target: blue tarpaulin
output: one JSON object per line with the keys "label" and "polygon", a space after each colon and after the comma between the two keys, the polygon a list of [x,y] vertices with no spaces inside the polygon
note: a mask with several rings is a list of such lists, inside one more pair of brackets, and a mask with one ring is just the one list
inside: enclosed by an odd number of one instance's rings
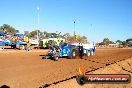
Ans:
{"label": "blue tarpaulin", "polygon": [[25,36],[25,34],[16,34],[16,36]]}
{"label": "blue tarpaulin", "polygon": [[4,35],[4,32],[0,32],[0,35]]}

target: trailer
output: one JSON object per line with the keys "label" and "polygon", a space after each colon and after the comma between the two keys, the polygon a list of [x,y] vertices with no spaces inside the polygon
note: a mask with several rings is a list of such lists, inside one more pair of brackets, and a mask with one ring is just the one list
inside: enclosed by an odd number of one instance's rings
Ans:
{"label": "trailer", "polygon": [[[90,56],[94,55],[96,50],[96,47],[94,45],[96,44],[92,43],[90,44],[86,43],[88,44],[82,44],[83,48],[83,54],[89,57]],[[75,46],[78,47],[79,47],[79,43],[72,43],[74,44],[70,44]]]}

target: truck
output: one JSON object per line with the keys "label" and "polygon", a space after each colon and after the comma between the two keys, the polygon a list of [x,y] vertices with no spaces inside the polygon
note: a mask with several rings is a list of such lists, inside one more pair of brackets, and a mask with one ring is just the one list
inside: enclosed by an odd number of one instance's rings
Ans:
{"label": "truck", "polygon": [[[87,57],[94,55],[96,50],[95,44],[94,43],[88,44],[89,43],[85,44],[87,43],[81,45],[83,45],[83,51],[84,55],[89,56]],[[70,44],[75,46],[78,47],[79,45],[79,43],[72,43],[74,44]]]}
{"label": "truck", "polygon": [[11,41],[7,39],[0,39],[0,46],[10,46],[11,45]]}
{"label": "truck", "polygon": [[11,48],[15,49],[24,50],[26,45],[27,45],[27,42],[22,41],[18,41],[16,42],[12,42],[11,47]]}
{"label": "truck", "polygon": [[15,37],[13,39],[15,40],[12,40],[11,47],[12,48],[22,50],[24,50],[26,45],[27,45],[27,41],[25,41],[29,39],[24,35],[26,34],[15,34],[17,35],[12,37]]}
{"label": "truck", "polygon": [[35,38],[31,38],[32,39],[29,39],[30,44],[31,42],[31,49],[36,48],[40,47],[39,46],[39,41],[36,39]]}

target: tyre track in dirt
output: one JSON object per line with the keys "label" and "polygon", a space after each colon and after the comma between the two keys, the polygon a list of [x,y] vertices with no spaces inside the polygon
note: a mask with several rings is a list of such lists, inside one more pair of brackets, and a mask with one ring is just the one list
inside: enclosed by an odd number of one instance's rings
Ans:
{"label": "tyre track in dirt", "polygon": [[[77,75],[74,75],[74,76],[67,78],[66,79],[55,82],[54,82],[50,84],[45,84],[39,87],[40,88],[46,88],[51,86],[54,85],[67,81],[68,81],[77,77]],[[108,66],[113,64],[117,64],[117,62],[120,62],[127,59],[123,59],[121,60],[120,60],[116,62],[113,63],[105,64],[105,66],[101,67],[103,66],[96,68],[91,68],[94,70],[86,71],[86,75],[87,74],[91,72],[93,72],[102,68],[104,68]],[[122,70],[126,71],[130,73],[132,73],[132,71],[127,70],[119,65],[117,66],[119,66],[123,69]],[[91,62],[98,63],[100,62],[93,61]],[[89,61],[91,61],[90,59]],[[102,64],[102,63],[101,62],[101,64]],[[104,63],[103,62],[103,64],[104,64]],[[130,65],[130,64],[129,63],[129,65]]]}
{"label": "tyre track in dirt", "polygon": [[[102,68],[104,68],[108,66],[113,64],[117,64],[117,62],[120,62],[125,60],[129,58],[131,58],[131,56],[126,57],[128,58],[124,58],[116,61],[116,60],[111,62],[111,60],[107,60],[109,61],[106,63],[102,63],[102,61],[98,62],[100,61],[89,60],[85,58],[83,59],[86,60],[87,60],[93,63],[98,63],[96,64],[104,65],[96,68],[90,67],[89,68],[93,69],[91,70],[86,70],[86,74],[91,73],[89,72],[93,72]],[[67,81],[71,80],[72,79],[76,78],[77,75],[74,75],[74,76],[66,78],[66,79],[61,80],[54,82],[50,84],[45,84],[39,87],[40,88],[46,88],[51,86],[54,85]],[[131,73],[132,72],[125,69],[122,67],[122,69],[126,71]],[[130,65],[130,64],[129,63],[129,65]]]}
{"label": "tyre track in dirt", "polygon": [[[69,86],[72,88],[132,88],[132,81],[129,81],[129,83],[122,83],[114,84],[114,82],[111,86],[111,84],[100,83],[98,84],[91,83],[90,85],[89,83],[86,85],[80,86],[82,85],[78,85],[78,82],[77,84],[75,77],[74,79],[70,79],[72,80],[62,82],[55,85],[54,84],[48,87],[51,88],[63,88],[61,87],[65,88],[69,88]],[[132,62],[132,57],[130,58],[128,58],[128,59],[116,62],[114,62],[116,63],[111,65],[104,67],[106,68],[102,68],[98,70],[92,71],[94,72],[90,72],[87,74],[129,74],[132,78],[132,72],[131,74],[132,70],[132,64],[131,66]]]}

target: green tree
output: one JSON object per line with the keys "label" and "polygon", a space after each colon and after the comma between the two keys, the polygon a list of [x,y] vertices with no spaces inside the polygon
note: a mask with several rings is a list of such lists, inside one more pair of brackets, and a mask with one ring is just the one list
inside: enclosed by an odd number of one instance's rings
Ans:
{"label": "green tree", "polygon": [[122,41],[121,40],[117,40],[116,43],[121,44],[122,44]]}
{"label": "green tree", "polygon": [[24,34],[28,37],[30,37],[30,32],[28,31],[24,31]]}
{"label": "green tree", "polygon": [[127,46],[127,42],[125,41],[122,42],[123,47],[126,47]]}
{"label": "green tree", "polygon": [[3,30],[4,29],[0,28],[0,32],[3,32]]}
{"label": "green tree", "polygon": [[2,24],[4,25],[0,27],[3,31],[8,33],[11,34],[15,34],[17,32],[14,27],[11,26],[7,24]]}
{"label": "green tree", "polygon": [[132,38],[128,38],[127,40],[126,38],[126,42],[128,47],[132,47]]}
{"label": "green tree", "polygon": [[116,44],[112,41],[109,41],[109,44]]}
{"label": "green tree", "polygon": [[62,36],[66,39],[70,37],[70,34],[68,33],[66,33]]}
{"label": "green tree", "polygon": [[104,38],[103,40],[103,44],[108,46],[110,43],[110,42],[109,38]]}
{"label": "green tree", "polygon": [[15,30],[15,33],[19,33],[19,30]]}
{"label": "green tree", "polygon": [[87,37],[85,36],[79,36],[78,41],[79,42],[86,43],[87,41]]}
{"label": "green tree", "polygon": [[132,38],[127,38],[129,39],[126,39],[127,44],[128,42],[132,42]]}
{"label": "green tree", "polygon": [[30,37],[35,37],[37,35],[37,31],[36,30],[31,32],[30,33]]}
{"label": "green tree", "polygon": [[117,40],[116,42],[120,48],[122,45],[122,41],[121,40]]}

